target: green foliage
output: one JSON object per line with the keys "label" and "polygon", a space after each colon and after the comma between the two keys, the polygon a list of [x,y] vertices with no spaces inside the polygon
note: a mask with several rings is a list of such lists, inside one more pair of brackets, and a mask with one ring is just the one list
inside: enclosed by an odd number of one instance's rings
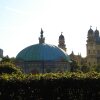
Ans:
{"label": "green foliage", "polygon": [[58,98],[60,98],[59,100],[99,100],[100,98],[100,73],[94,72],[95,71],[86,73],[80,72],[74,72],[56,73],[52,73],[38,74],[32,75],[34,74],[13,74],[15,73],[9,74],[1,74],[0,77],[0,100],[36,100],[58,100]]}
{"label": "green foliage", "polygon": [[4,62],[5,63],[1,63],[0,66],[0,74],[7,73],[7,74],[16,73],[21,73],[21,70],[13,64],[12,63]]}
{"label": "green foliage", "polygon": [[76,72],[80,70],[80,66],[78,65],[76,61],[72,60],[71,67],[71,72]]}
{"label": "green foliage", "polygon": [[95,68],[96,73],[97,72],[100,72],[100,65],[97,65]]}
{"label": "green foliage", "polygon": [[89,67],[91,69],[88,71],[94,71],[100,73],[100,65],[95,66],[97,65]]}
{"label": "green foliage", "polygon": [[82,66],[81,67],[81,71],[85,73],[90,71],[90,67],[85,65],[84,65]]}
{"label": "green foliage", "polygon": [[14,57],[10,58],[8,57],[10,56],[7,56],[3,57],[1,62],[4,62],[2,63],[7,62],[14,63],[16,59]]}
{"label": "green foliage", "polygon": [[49,80],[50,78],[50,80],[61,79],[75,79],[79,80],[83,79],[81,80],[86,79],[100,79],[100,73],[99,73],[92,71],[87,73],[79,72],[72,72],[58,73],[50,73],[40,74],[42,73],[38,74],[34,74],[36,75],[30,74],[24,74],[20,73],[20,74],[17,72],[12,72],[12,74],[4,73],[0,75],[0,79],[2,79],[7,80],[5,79],[10,80],[21,80],[19,81],[26,80],[43,80],[41,79],[45,80]]}
{"label": "green foliage", "polygon": [[10,60],[9,56],[4,56],[6,57],[3,57],[1,62],[10,62]]}

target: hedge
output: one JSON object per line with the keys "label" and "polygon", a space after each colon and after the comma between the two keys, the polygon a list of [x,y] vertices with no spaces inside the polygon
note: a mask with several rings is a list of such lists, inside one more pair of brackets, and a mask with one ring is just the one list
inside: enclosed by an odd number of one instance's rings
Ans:
{"label": "hedge", "polygon": [[88,73],[85,73],[87,74],[81,73],[55,73],[43,74],[29,75],[19,74],[21,75],[16,74],[8,75],[9,74],[4,74],[0,76],[0,100],[100,100],[100,73],[92,72]]}

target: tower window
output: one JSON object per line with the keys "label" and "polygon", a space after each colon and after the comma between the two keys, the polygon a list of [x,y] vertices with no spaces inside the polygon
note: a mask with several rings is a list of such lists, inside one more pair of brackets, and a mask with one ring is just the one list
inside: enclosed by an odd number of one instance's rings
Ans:
{"label": "tower window", "polygon": [[90,54],[90,50],[88,50],[88,54]]}
{"label": "tower window", "polygon": [[95,50],[93,50],[94,55],[95,54]]}

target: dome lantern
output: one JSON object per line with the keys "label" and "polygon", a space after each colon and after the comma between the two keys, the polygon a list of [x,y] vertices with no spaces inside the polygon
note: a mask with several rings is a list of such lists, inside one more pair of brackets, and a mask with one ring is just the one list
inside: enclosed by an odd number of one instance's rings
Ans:
{"label": "dome lantern", "polygon": [[93,26],[90,26],[90,28],[88,31],[88,35],[91,34],[93,34],[93,30],[91,28]]}
{"label": "dome lantern", "polygon": [[64,41],[64,36],[62,34],[64,32],[61,32],[61,35],[60,34],[59,39],[63,39]]}
{"label": "dome lantern", "polygon": [[41,27],[41,30],[39,40],[39,44],[45,43],[45,38],[43,36],[43,31]]}
{"label": "dome lantern", "polygon": [[90,26],[90,28],[88,31],[88,38],[93,38],[94,36],[94,32],[91,28],[93,26]]}
{"label": "dome lantern", "polygon": [[96,29],[94,33],[95,35],[95,37],[99,37],[99,31],[97,30],[97,26]]}
{"label": "dome lantern", "polygon": [[59,42],[58,47],[64,50],[65,52],[66,50],[66,48],[64,36],[62,34],[64,32],[61,32],[61,34],[59,37]]}

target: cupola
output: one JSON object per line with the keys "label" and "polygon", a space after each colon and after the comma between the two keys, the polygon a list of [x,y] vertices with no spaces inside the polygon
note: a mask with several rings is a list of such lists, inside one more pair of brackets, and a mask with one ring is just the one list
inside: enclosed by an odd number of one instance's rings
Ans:
{"label": "cupola", "polygon": [[94,33],[95,37],[99,37],[99,30],[98,32],[97,27]]}
{"label": "cupola", "polygon": [[93,34],[93,30],[91,28],[93,26],[90,26],[90,28],[88,31],[88,35],[91,34]]}
{"label": "cupola", "polygon": [[64,39],[64,36],[62,35],[62,31],[61,34],[59,37],[59,39]]}

